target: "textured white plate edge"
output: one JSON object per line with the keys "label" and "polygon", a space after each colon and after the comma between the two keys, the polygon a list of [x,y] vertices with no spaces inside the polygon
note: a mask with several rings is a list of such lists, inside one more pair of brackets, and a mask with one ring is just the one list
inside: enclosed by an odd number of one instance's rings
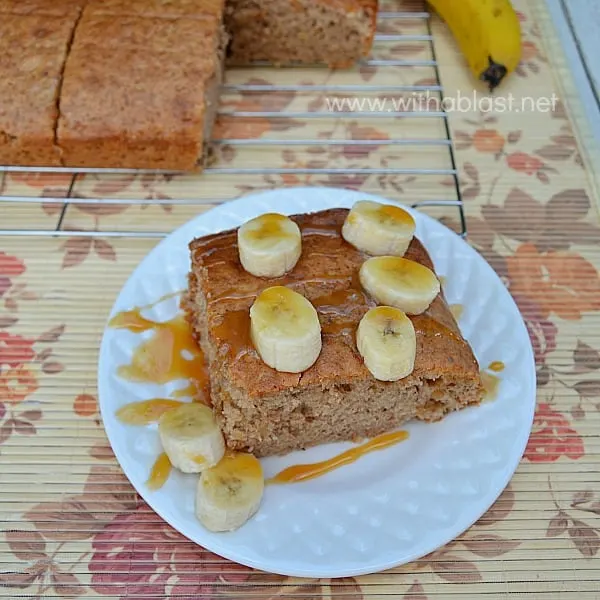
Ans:
{"label": "textured white plate edge", "polygon": [[[278,196],[282,202],[281,213],[293,214],[298,211],[288,211],[285,207],[285,195],[304,193],[318,201],[321,193],[328,197],[336,193],[340,195],[339,203],[325,202],[326,205],[312,206],[315,202],[309,199],[307,210],[311,212],[337,206],[346,208],[359,199],[370,199],[375,201],[395,203],[383,197],[351,190],[321,187],[295,187],[249,194],[217,206],[197,216],[179,227],[157,244],[132,271],[114,303],[107,319],[101,343],[98,368],[98,395],[100,412],[108,439],[119,464],[125,475],[141,497],[164,521],[193,542],[222,557],[252,568],[286,576],[316,578],[333,578],[359,576],[383,571],[415,561],[445,545],[465,532],[487,512],[508,485],[519,465],[528,442],[536,407],[536,376],[534,356],[532,346],[528,344],[524,359],[529,363],[531,375],[528,379],[524,396],[530,409],[521,440],[510,464],[505,465],[505,476],[498,490],[487,495],[480,503],[483,507],[473,513],[472,518],[466,519],[447,535],[431,546],[397,560],[386,563],[365,564],[364,568],[329,571],[325,568],[321,571],[299,569],[291,565],[287,568],[277,569],[267,568],[254,560],[244,556],[242,547],[237,552],[230,544],[222,545],[207,532],[206,539],[197,540],[186,535],[184,524],[163,509],[159,511],[151,493],[143,486],[134,484],[122,465],[127,461],[119,446],[114,432],[111,436],[104,414],[102,397],[106,397],[104,379],[101,375],[107,362],[108,345],[105,340],[109,320],[116,313],[121,299],[134,285],[134,275],[174,237],[183,237],[189,228],[191,241],[195,224],[212,213],[227,214],[232,207],[248,204],[258,209],[255,214],[263,212],[259,204],[270,196]],[[481,255],[455,233],[437,220],[422,212],[402,206],[417,218],[426,222],[427,226],[457,238],[464,243],[464,250],[497,280],[498,276]],[[508,290],[502,285],[502,293],[506,295],[506,302],[513,312],[514,323],[519,325],[527,332],[526,327],[519,310]]]}

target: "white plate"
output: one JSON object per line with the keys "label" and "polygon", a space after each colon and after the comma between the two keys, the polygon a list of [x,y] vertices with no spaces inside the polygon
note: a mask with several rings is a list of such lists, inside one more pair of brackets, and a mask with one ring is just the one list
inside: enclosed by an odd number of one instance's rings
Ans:
{"label": "white plate", "polygon": [[[115,417],[115,410],[129,402],[167,396],[173,387],[128,383],[116,375],[118,366],[129,362],[141,336],[122,330],[106,329],[101,346],[99,369],[99,396],[102,415],[109,440],[126,475],[148,504],[169,524],[195,542],[224,557],[261,570],[293,576],[322,577],[351,576],[379,571],[419,558],[461,534],[489,508],[507,484],[520,461],[531,427],[535,402],[535,370],[532,349],[524,323],[508,291],[489,265],[462,239],[434,219],[412,210],[417,223],[417,234],[431,254],[438,274],[446,277],[445,290],[449,302],[465,305],[460,324],[482,367],[498,359],[506,364],[497,400],[453,414],[437,424],[409,423],[405,428],[411,433],[407,442],[363,457],[357,462],[314,480],[285,486],[268,486],[258,514],[235,533],[215,534],[204,529],[194,516],[195,476],[173,472],[164,488],[152,493],[144,485],[160,447],[156,427],[134,428],[121,424]],[[194,237],[232,228],[264,212],[295,214],[335,207],[349,207],[359,199],[382,200],[362,193],[326,188],[292,188],[249,196],[222,205],[195,218],[167,237],[141,262],[120,293],[111,314],[151,303],[163,295],[184,288],[189,267],[188,242]],[[262,460],[267,477],[289,465],[324,460],[353,445],[341,443],[315,447],[306,451]],[[166,321],[177,312],[177,299],[170,299],[147,313],[150,318]]]}

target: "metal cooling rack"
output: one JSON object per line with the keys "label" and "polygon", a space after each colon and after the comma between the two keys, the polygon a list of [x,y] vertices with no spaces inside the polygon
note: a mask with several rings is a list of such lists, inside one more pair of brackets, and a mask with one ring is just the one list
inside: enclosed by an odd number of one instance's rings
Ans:
{"label": "metal cooling rack", "polygon": [[[361,175],[443,176],[453,180],[453,199],[424,199],[412,204],[413,208],[438,207],[450,207],[458,213],[459,233],[464,237],[467,232],[464,210],[447,113],[443,110],[422,112],[335,112],[336,116],[372,119],[398,117],[405,119],[437,119],[442,121],[444,135],[436,139],[411,139],[395,138],[384,140],[358,139],[279,139],[264,137],[253,139],[213,139],[212,144],[216,147],[226,145],[234,148],[253,147],[290,147],[320,145],[325,147],[348,144],[355,146],[384,145],[422,147],[446,147],[448,153],[450,168],[434,169],[403,167],[310,168],[302,167],[246,167],[208,166],[203,173],[218,174],[238,178],[242,182],[244,177],[260,175]],[[366,67],[372,66],[380,69],[425,67],[431,69],[431,85],[371,85],[367,84],[321,85],[298,84],[292,85],[227,84],[222,87],[225,93],[281,94],[287,92],[341,94],[396,94],[418,92],[428,92],[443,97],[443,90],[434,46],[429,13],[424,11],[408,12],[383,11],[378,14],[378,30],[388,20],[421,20],[426,34],[415,35],[376,33],[374,44],[401,44],[413,42],[428,43],[432,60],[368,59],[360,65]],[[55,230],[15,229],[0,229],[0,235],[81,236],[98,235],[95,231],[74,230],[62,231],[62,225],[70,203],[76,199],[78,204],[144,204],[147,200],[140,198],[79,198],[74,193],[75,185],[82,174],[103,174],[107,175],[157,173],[166,172],[123,169],[109,169],[0,166],[0,173],[67,173],[73,176],[65,197],[47,197],[0,195],[0,203],[33,203],[50,202],[63,205]],[[233,118],[248,119],[259,118],[276,120],[334,118],[333,113],[319,110],[299,112],[255,111],[240,111],[220,109],[219,114]],[[136,231],[102,231],[100,235],[108,237],[165,237],[166,232]],[[186,198],[164,201],[153,199],[152,204],[168,203],[174,205],[208,205],[224,202],[226,197],[217,200]]]}

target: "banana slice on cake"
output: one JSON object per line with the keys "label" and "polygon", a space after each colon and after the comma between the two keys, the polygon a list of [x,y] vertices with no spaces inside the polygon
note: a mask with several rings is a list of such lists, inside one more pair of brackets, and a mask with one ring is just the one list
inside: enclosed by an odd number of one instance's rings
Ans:
{"label": "banana slice on cake", "polygon": [[413,372],[416,353],[416,334],[412,323],[405,313],[396,308],[387,306],[379,306],[369,310],[360,321],[357,331],[357,346],[366,366],[376,379],[383,381],[396,381],[409,375]]}
{"label": "banana slice on cake", "polygon": [[198,483],[196,499],[196,515],[202,524],[208,529],[215,532],[230,531],[238,528],[256,513],[260,505],[264,489],[264,479],[261,464],[253,455],[244,453],[234,453],[226,455],[217,465],[206,470],[201,475]]}
{"label": "banana slice on cake", "polygon": [[378,303],[395,307],[409,314],[419,314],[425,311],[440,292],[440,283],[433,271],[418,263],[404,258],[391,256],[384,256],[371,258],[364,262],[359,273],[360,282],[363,287]]}
{"label": "banana slice on cake", "polygon": [[286,216],[274,213],[268,213],[253,219],[241,226],[238,231],[238,245],[240,260],[245,270],[258,277],[278,277],[293,269],[301,255],[301,233],[297,224]]}
{"label": "banana slice on cake", "polygon": [[161,417],[158,429],[163,448],[173,466],[185,473],[198,473],[218,463],[224,455],[225,447],[223,437],[219,427],[210,408],[200,403],[186,403],[179,407],[168,411]]}
{"label": "banana slice on cake", "polygon": [[312,366],[319,356],[322,347],[321,328],[317,312],[311,303],[302,295],[284,286],[274,286],[264,290],[256,299],[250,310],[251,330],[251,338],[256,349],[264,362],[277,371],[293,373],[300,373]]}
{"label": "banana slice on cake", "polygon": [[374,256],[387,255],[400,256],[404,255],[414,235],[415,229],[415,222],[412,216],[406,211],[397,206],[391,205],[385,205],[370,201],[358,201],[354,205],[347,217],[342,228],[342,235],[346,241],[363,251]]}

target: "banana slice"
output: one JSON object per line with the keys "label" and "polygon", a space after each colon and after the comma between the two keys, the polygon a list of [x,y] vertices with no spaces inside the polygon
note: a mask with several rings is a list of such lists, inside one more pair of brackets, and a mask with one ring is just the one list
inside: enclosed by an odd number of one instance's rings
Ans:
{"label": "banana slice", "polygon": [[201,475],[198,483],[196,499],[196,516],[205,527],[213,532],[229,531],[237,529],[256,513],[260,505],[264,489],[264,479],[261,464],[253,455],[244,453],[233,453],[225,456],[217,465],[206,470]]}
{"label": "banana slice", "polygon": [[360,282],[363,287],[378,303],[393,306],[409,314],[419,314],[425,311],[440,292],[440,283],[435,274],[428,268],[416,262],[404,258],[389,256],[371,258],[364,262],[359,273]]}
{"label": "banana slice", "polygon": [[404,255],[414,235],[415,229],[415,222],[412,216],[404,210],[394,205],[385,205],[370,201],[358,201],[354,205],[347,217],[342,228],[342,235],[346,241],[363,251],[374,256],[387,255],[400,256]]}
{"label": "banana slice", "polygon": [[399,309],[387,306],[379,306],[369,310],[360,321],[357,331],[357,346],[366,366],[376,379],[383,381],[396,381],[409,375],[413,372],[416,353],[416,334],[411,320]]}
{"label": "banana slice", "polygon": [[274,213],[268,213],[251,220],[240,227],[238,231],[238,245],[240,260],[245,270],[258,277],[278,277],[293,269],[301,255],[301,233],[297,224],[286,216]]}
{"label": "banana slice", "polygon": [[184,403],[179,407],[168,411],[161,417],[158,429],[163,448],[173,466],[185,473],[198,473],[216,464],[223,457],[225,448],[223,437],[210,408],[200,403]]}
{"label": "banana slice", "polygon": [[265,363],[279,372],[300,373],[312,366],[319,356],[322,347],[321,328],[317,313],[312,304],[303,296],[284,286],[275,286],[266,289],[257,297],[250,310],[251,330],[251,338],[256,349]]}

